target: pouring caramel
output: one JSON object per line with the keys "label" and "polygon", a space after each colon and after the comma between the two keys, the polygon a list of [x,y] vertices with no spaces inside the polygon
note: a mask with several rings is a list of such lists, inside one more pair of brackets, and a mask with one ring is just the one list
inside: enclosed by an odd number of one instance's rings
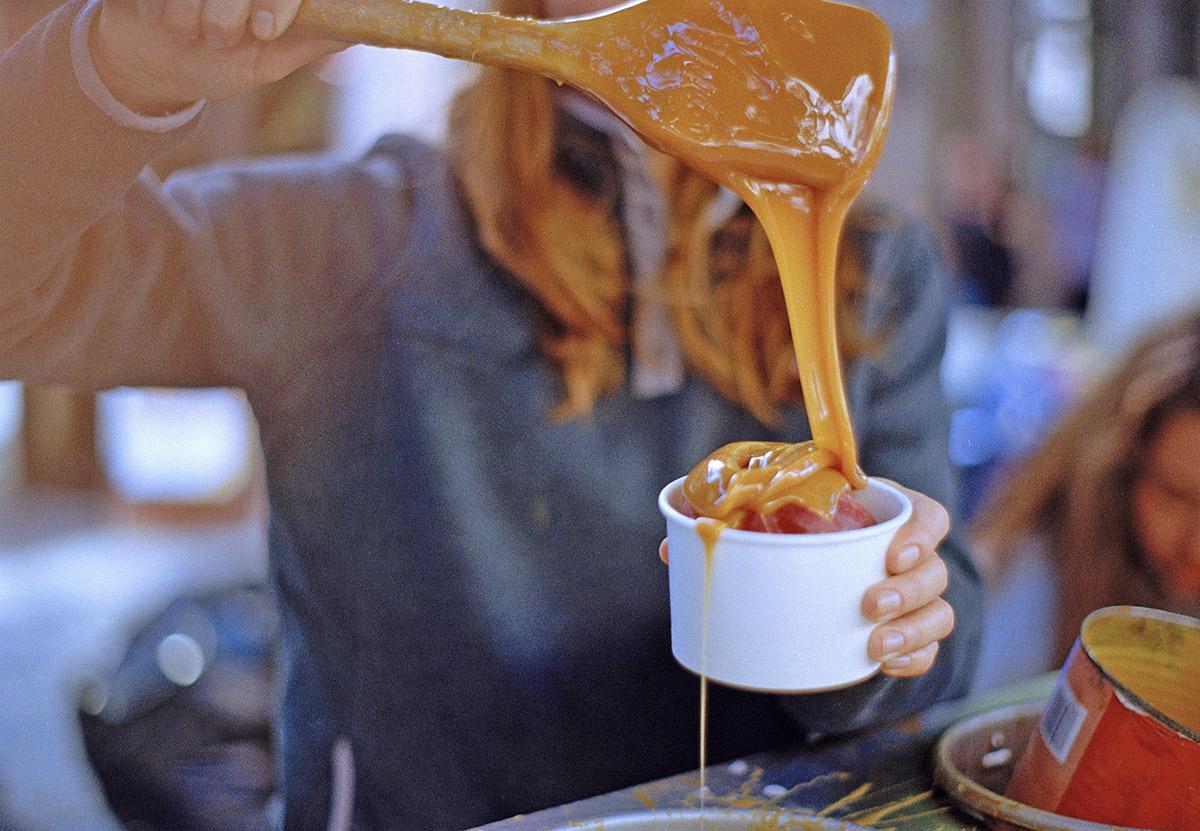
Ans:
{"label": "pouring caramel", "polygon": [[[879,19],[862,9],[816,0],[644,0],[592,15],[556,21],[522,19],[443,8],[407,0],[305,0],[295,25],[326,38],[424,50],[451,57],[530,70],[572,85],[609,107],[651,144],[736,192],[753,210],[768,236],[780,275],[813,442],[779,447],[732,445],[715,454],[685,486],[685,496],[704,517],[697,526],[706,544],[705,633],[712,558],[717,535],[751,509],[763,515],[789,500],[828,516],[847,489],[865,487],[849,416],[836,337],[835,282],[839,242],[846,214],[877,161],[887,131],[895,79],[890,33]],[[706,678],[702,668],[700,744],[701,806],[705,795]]]}
{"label": "pouring caramel", "polygon": [[852,488],[864,487],[844,389],[835,325],[835,275],[840,235],[848,209],[874,167],[886,134],[894,87],[894,58],[887,26],[866,10],[820,0],[643,0],[587,16],[550,21],[448,9],[409,0],[306,0],[295,25],[322,37],[432,51],[446,56],[531,70],[577,87],[613,110],[649,143],[739,194],[759,218],[770,241],[782,282],[806,409],[822,465],[837,469]]}

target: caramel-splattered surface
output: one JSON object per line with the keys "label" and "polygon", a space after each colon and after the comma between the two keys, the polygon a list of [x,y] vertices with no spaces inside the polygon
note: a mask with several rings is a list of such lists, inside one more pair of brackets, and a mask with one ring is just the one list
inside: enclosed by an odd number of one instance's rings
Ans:
{"label": "caramel-splattered surface", "polygon": [[[754,831],[807,831],[802,821],[809,818],[841,821],[846,829],[865,828],[875,831],[987,831],[982,824],[954,808],[946,796],[933,788],[929,753],[943,730],[957,720],[1009,704],[1049,697],[1056,674],[1049,674],[987,695],[936,707],[901,724],[814,747],[760,754],[738,761],[715,764],[708,769],[707,783],[711,793],[705,803],[714,810],[755,809],[768,813],[761,821],[776,823]],[[572,827],[594,828],[595,818],[648,810],[667,811],[699,807],[699,773],[692,772],[486,826],[482,831],[544,831]]]}

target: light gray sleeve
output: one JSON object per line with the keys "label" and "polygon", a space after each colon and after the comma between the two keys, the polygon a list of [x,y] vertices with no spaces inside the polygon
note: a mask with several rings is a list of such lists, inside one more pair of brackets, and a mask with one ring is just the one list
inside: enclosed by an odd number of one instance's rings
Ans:
{"label": "light gray sleeve", "polygon": [[84,94],[107,116],[121,126],[137,130],[164,133],[185,127],[203,111],[207,102],[202,100],[193,103],[176,112],[158,116],[148,116],[137,112],[126,106],[115,97],[102,80],[93,61],[89,41],[94,20],[100,9],[102,0],[88,0],[72,25],[70,48],[74,72]]}
{"label": "light gray sleeve", "polygon": [[[945,344],[948,282],[934,239],[916,223],[910,223],[876,235],[870,258],[866,327],[877,340],[876,349],[851,372],[852,382],[862,393],[854,414],[864,471],[871,475],[889,478],[940,501],[954,516],[958,505],[958,485],[948,457],[949,410],[940,385],[940,366]],[[955,632],[941,644],[935,666],[923,676],[913,679],[895,679],[881,675],[855,687],[832,693],[782,699],[788,710],[809,734],[842,733],[896,720],[940,701],[965,696],[972,677],[981,635],[982,588],[980,578],[956,527],[939,551],[950,571],[950,585],[944,597],[954,608],[957,620]]]}
{"label": "light gray sleeve", "polygon": [[230,168],[180,177],[163,186],[144,166],[181,139],[188,128],[157,132],[120,125],[82,91],[70,54],[71,29],[84,2],[67,3],[0,56],[0,228],[0,377],[65,383],[86,389],[119,385],[239,385],[304,361],[305,354],[336,337],[390,245],[403,233],[404,200],[381,198],[379,192],[399,194],[399,170],[379,158],[356,164],[296,160]]}

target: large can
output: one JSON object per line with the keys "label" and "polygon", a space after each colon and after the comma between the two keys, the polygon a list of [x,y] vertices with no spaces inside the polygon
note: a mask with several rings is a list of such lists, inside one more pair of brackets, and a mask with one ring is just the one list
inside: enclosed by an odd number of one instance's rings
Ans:
{"label": "large can", "polygon": [[1160,831],[1197,831],[1200,827],[1200,620],[1146,608],[1124,606],[1101,609],[1087,616],[1054,691],[1004,793],[1019,802],[1063,815],[1100,823]]}

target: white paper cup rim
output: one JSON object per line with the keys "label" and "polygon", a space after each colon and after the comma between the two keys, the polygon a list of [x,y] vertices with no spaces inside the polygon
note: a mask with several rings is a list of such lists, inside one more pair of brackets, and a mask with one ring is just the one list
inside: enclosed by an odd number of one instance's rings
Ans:
{"label": "white paper cup rim", "polygon": [[[727,528],[721,530],[721,539],[732,542],[737,541],[754,546],[809,547],[827,546],[835,542],[847,542],[893,532],[908,521],[912,513],[912,501],[895,487],[877,478],[869,477],[868,481],[871,485],[895,498],[900,506],[899,512],[893,517],[862,528],[818,533],[786,533],[755,531]],[[670,502],[671,497],[682,492],[682,486],[687,477],[683,476],[667,484],[660,492],[658,499],[659,509],[668,522],[682,523],[686,527],[693,527],[697,520],[685,515]]]}

